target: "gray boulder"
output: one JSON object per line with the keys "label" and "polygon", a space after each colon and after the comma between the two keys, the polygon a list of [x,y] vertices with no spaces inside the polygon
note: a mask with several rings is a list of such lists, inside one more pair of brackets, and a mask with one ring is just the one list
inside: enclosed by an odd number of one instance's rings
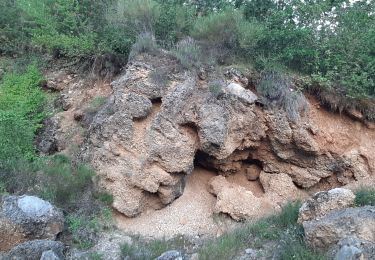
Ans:
{"label": "gray boulder", "polygon": [[5,260],[39,260],[41,259],[46,260],[63,259],[64,244],[60,242],[56,241],[46,240],[35,240],[23,243],[13,248],[8,254],[5,258]]}
{"label": "gray boulder", "polygon": [[182,255],[179,251],[173,250],[169,251],[168,251],[164,253],[156,259],[159,260],[182,260],[184,259]]}
{"label": "gray boulder", "polygon": [[52,250],[48,250],[43,252],[41,257],[40,260],[61,260],[61,258]]}
{"label": "gray boulder", "polygon": [[345,260],[368,259],[375,259],[375,243],[368,241],[350,237],[342,240],[338,242],[338,243],[329,254],[333,256],[334,260]]}
{"label": "gray boulder", "polygon": [[255,103],[255,101],[259,98],[252,92],[244,88],[240,85],[236,83],[230,83],[225,89],[224,87],[224,92],[228,94],[232,95],[245,102],[251,104]]}
{"label": "gray boulder", "polygon": [[53,206],[48,202],[33,196],[4,196],[0,204],[0,251],[2,250],[6,251],[18,244],[29,240],[38,239],[55,239],[57,234],[63,230],[64,223],[64,219],[62,211]]}
{"label": "gray boulder", "polygon": [[331,190],[319,192],[313,195],[312,198],[303,203],[303,204],[299,211],[299,215],[298,222],[300,223],[325,215],[331,211],[344,208],[350,207],[354,205],[355,196],[353,192],[347,189],[340,188],[336,188]]}
{"label": "gray boulder", "polygon": [[323,217],[303,222],[303,226],[305,233],[305,242],[312,247],[323,249],[333,246],[341,240],[348,237],[352,237],[363,240],[375,242],[375,207],[367,206],[366,207],[341,209],[336,211],[331,212],[324,216]]}

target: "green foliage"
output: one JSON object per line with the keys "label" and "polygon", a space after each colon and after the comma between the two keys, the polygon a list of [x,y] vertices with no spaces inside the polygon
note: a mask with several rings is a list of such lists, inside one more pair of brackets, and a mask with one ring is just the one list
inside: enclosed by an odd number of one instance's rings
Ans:
{"label": "green foliage", "polygon": [[203,41],[207,43],[212,46],[222,47],[231,49],[236,48],[237,44],[238,44],[239,26],[240,19],[243,15],[239,12],[228,9],[222,12],[209,14],[208,16],[203,16],[199,18],[196,22],[192,31],[193,37],[200,41]]}
{"label": "green foliage", "polygon": [[[289,203],[283,207],[282,212],[278,214],[265,219],[262,219],[254,223],[245,226],[241,228],[225,234],[218,238],[206,244],[199,253],[201,259],[232,259],[238,254],[239,250],[245,249],[251,243],[255,241],[255,238],[262,239],[263,243],[270,240],[278,240],[284,236],[285,232],[290,232],[291,229],[299,230],[297,225],[298,213],[301,203],[299,202],[295,202],[293,203]],[[293,243],[287,243],[285,250],[288,251],[293,246]],[[304,258],[296,258],[301,260]]]}
{"label": "green foliage", "polygon": [[45,160],[41,162],[43,169],[43,175],[41,176],[42,182],[40,193],[43,198],[53,202],[57,205],[64,208],[68,208],[74,205],[74,201],[78,199],[81,193],[85,191],[92,183],[92,178],[95,174],[94,171],[87,166],[82,164],[74,165],[69,158],[63,155],[56,155]]}
{"label": "green foliage", "polygon": [[6,167],[10,165],[12,161],[23,159],[30,159],[34,156],[33,141],[35,131],[40,127],[40,123],[46,116],[44,109],[46,102],[46,97],[41,90],[39,85],[43,78],[35,66],[30,66],[24,74],[6,74],[0,84],[0,136],[2,137],[0,143],[0,167]]}
{"label": "green foliage", "polygon": [[89,260],[101,260],[103,259],[103,255],[99,253],[95,252],[93,252],[88,255]]}
{"label": "green foliage", "polygon": [[209,88],[210,92],[214,95],[213,96],[217,98],[223,91],[224,83],[225,82],[218,80],[214,80],[216,81],[212,81],[208,83]]}
{"label": "green foliage", "polygon": [[88,249],[94,245],[97,233],[104,230],[109,228],[112,223],[112,211],[108,208],[104,208],[94,216],[81,215],[77,213],[69,214],[66,219],[66,223],[69,231],[72,235],[74,244],[78,247],[82,249]]}
{"label": "green foliage", "polygon": [[290,78],[280,72],[274,71],[264,71],[262,74],[261,79],[257,87],[257,91],[264,97],[267,104],[272,107],[282,109],[286,112],[290,120],[296,121],[299,117],[301,113],[305,113],[308,108],[308,103],[305,98],[303,94],[297,89],[295,87]]}
{"label": "green foliage", "polygon": [[191,7],[186,5],[182,6],[178,5],[172,1],[159,1],[161,11],[158,19],[155,25],[154,30],[156,38],[160,44],[164,47],[170,47],[178,41],[182,39],[188,35],[190,31],[194,24],[195,16],[195,10]]}
{"label": "green foliage", "polygon": [[355,200],[355,205],[358,206],[367,206],[365,205],[375,206],[375,188],[369,187],[361,187],[360,189],[356,190],[355,195],[356,195]]}
{"label": "green foliage", "polygon": [[110,205],[113,203],[113,195],[110,194],[106,192],[99,192],[95,194],[95,198],[99,200],[100,201],[105,204]]}
{"label": "green foliage", "polygon": [[174,54],[177,59],[183,67],[189,69],[189,68],[198,67],[201,65],[202,61],[202,53],[201,49],[198,45],[195,40],[189,37],[177,43],[173,51]]}
{"label": "green foliage", "polygon": [[296,226],[288,229],[281,237],[280,250],[278,253],[279,257],[278,259],[285,260],[291,260],[295,259],[302,260],[324,260],[328,258],[325,255],[319,252],[307,247],[303,240],[303,232],[301,227]]}
{"label": "green foliage", "polygon": [[162,239],[158,239],[150,240],[146,241],[139,238],[133,238],[133,243],[131,244],[125,243],[120,245],[120,249],[121,251],[122,257],[137,260],[142,260],[155,259],[163,253],[169,250],[184,250],[187,243],[184,237],[177,237],[170,240]]}
{"label": "green foliage", "polygon": [[132,47],[131,50],[129,57],[130,59],[141,53],[147,53],[154,54],[157,52],[158,48],[155,38],[150,32],[146,32],[138,35],[136,41]]}
{"label": "green foliage", "polygon": [[136,33],[138,34],[146,32],[153,32],[153,29],[160,15],[160,5],[156,2],[152,0],[117,0],[115,9],[114,14],[111,14],[112,18],[109,18],[114,22],[118,23],[133,29],[135,34]]}

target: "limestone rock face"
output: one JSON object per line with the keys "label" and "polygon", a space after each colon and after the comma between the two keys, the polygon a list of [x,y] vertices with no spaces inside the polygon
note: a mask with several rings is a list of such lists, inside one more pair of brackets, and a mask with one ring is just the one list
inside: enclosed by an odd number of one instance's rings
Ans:
{"label": "limestone rock face", "polygon": [[[89,134],[81,155],[82,159],[90,162],[97,170],[100,175],[100,185],[114,195],[114,201],[113,206],[119,211],[128,216],[135,216],[143,211],[150,199],[158,198],[160,202],[165,205],[171,203],[183,193],[186,175],[190,174],[194,167],[194,158],[198,149],[216,158],[223,159],[231,155],[235,150],[258,145],[259,141],[265,136],[265,127],[258,123],[258,118],[254,103],[256,99],[255,94],[242,88],[220,99],[214,97],[205,86],[202,87],[192,75],[176,75],[176,80],[167,85],[162,85],[154,83],[150,75],[158,68],[156,64],[134,61],[129,67],[126,73],[112,84],[113,94],[94,118],[89,129]],[[172,60],[164,60],[164,66],[170,64]]]}
{"label": "limestone rock face", "polygon": [[375,242],[375,207],[367,206],[366,207],[356,208],[348,208],[334,211],[322,217],[308,221],[303,222],[303,226],[305,233],[305,240],[307,244],[315,248],[322,248],[320,249],[328,248],[336,244],[342,239],[349,237],[353,237],[364,240]]}
{"label": "limestone rock face", "polygon": [[[264,198],[274,204],[281,204],[303,192],[303,189],[319,189],[322,182],[327,181],[329,186],[344,184],[353,180],[362,180],[370,176],[375,168],[372,162],[375,158],[371,157],[371,147],[366,149],[356,149],[355,144],[339,146],[326,144],[333,138],[311,123],[308,115],[301,116],[298,122],[291,122],[284,111],[267,109],[257,105],[257,95],[246,88],[249,83],[234,77],[207,73],[203,78],[193,72],[179,71],[176,60],[167,55],[153,56],[143,54],[133,59],[128,65],[124,73],[111,84],[113,92],[106,104],[102,106],[89,125],[86,138],[81,148],[80,159],[93,165],[99,176],[99,186],[114,195],[113,208],[130,217],[135,217],[149,207],[159,208],[172,202],[183,194],[187,176],[192,173],[197,153],[203,154],[205,159],[201,164],[217,170],[220,175],[247,174],[250,181],[257,180],[260,171],[259,179],[265,191]],[[233,198],[247,210],[253,206],[248,204],[247,199],[256,200],[238,187],[216,193],[221,202]],[[222,94],[211,93],[209,84],[214,79],[225,83]],[[160,71],[167,72],[166,80],[160,80]],[[241,218],[248,213],[238,213],[235,218]],[[243,198],[234,195],[242,192],[247,195]],[[252,172],[251,168],[256,166],[261,169]]]}
{"label": "limestone rock face", "polygon": [[302,206],[299,211],[299,215],[298,222],[301,223],[304,221],[308,221],[317,218],[321,217],[334,210],[341,209],[349,207],[354,206],[355,196],[353,192],[347,189],[340,188],[336,188],[331,190],[316,193],[313,197],[305,202]]}
{"label": "limestone rock face", "polygon": [[50,203],[33,196],[4,196],[0,202],[0,251],[5,251],[10,249],[18,244],[29,240],[38,239],[55,239],[57,234],[63,230],[64,220],[62,211],[54,207]]}

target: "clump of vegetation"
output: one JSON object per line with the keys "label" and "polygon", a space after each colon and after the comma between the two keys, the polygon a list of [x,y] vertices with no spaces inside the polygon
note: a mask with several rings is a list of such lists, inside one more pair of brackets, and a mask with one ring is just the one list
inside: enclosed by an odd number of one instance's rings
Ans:
{"label": "clump of vegetation", "polygon": [[78,247],[82,249],[87,249],[93,246],[97,240],[97,236],[98,232],[111,228],[112,222],[112,211],[108,208],[102,208],[96,215],[90,216],[85,216],[75,213],[68,215],[66,221],[69,231],[72,235],[73,239],[73,243]]}
{"label": "clump of vegetation", "polygon": [[223,92],[224,82],[220,80],[216,80],[208,83],[209,89],[212,94],[215,98],[219,97]]}
{"label": "clump of vegetation", "polygon": [[355,205],[358,206],[367,206],[365,205],[375,206],[375,188],[367,187],[362,187],[355,191]]}
{"label": "clump of vegetation", "polygon": [[33,140],[35,132],[40,126],[41,121],[46,117],[46,111],[44,111],[44,107],[47,101],[46,97],[40,87],[43,77],[35,66],[30,66],[24,74],[17,74],[9,73],[5,75],[0,85],[0,134],[1,138],[0,147],[0,167],[5,168],[12,168],[15,161],[25,159],[32,159],[35,155],[33,145]]}
{"label": "clump of vegetation", "polygon": [[147,53],[154,54],[157,52],[158,48],[155,38],[152,33],[148,32],[144,32],[144,33],[139,34],[133,46],[132,45],[131,51],[129,55],[130,59],[141,53]]}
{"label": "clump of vegetation", "polygon": [[200,47],[195,40],[189,37],[177,43],[173,51],[174,54],[177,59],[183,67],[188,69],[190,68],[197,67],[201,66],[202,61],[202,56],[203,54]]}
{"label": "clump of vegetation", "polygon": [[147,241],[138,239],[134,239],[135,241],[131,245],[126,243],[120,245],[121,253],[124,258],[129,257],[129,259],[140,260],[155,259],[163,253],[169,250],[184,250],[184,249],[188,242],[186,241],[184,237],[179,237],[170,240],[162,239],[156,239]]}
{"label": "clump of vegetation", "polygon": [[299,118],[301,113],[305,113],[308,109],[308,103],[303,95],[300,90],[296,89],[292,82],[290,78],[283,74],[279,72],[270,70],[272,71],[263,71],[259,84],[257,86],[257,91],[265,98],[266,104],[270,106],[270,107],[283,109],[291,120],[295,121]]}
{"label": "clump of vegetation", "polygon": [[294,203],[290,203],[283,207],[281,213],[253,223],[246,224],[246,226],[224,235],[206,244],[199,253],[201,259],[233,259],[242,250],[244,250],[250,246],[255,247],[261,246],[270,241],[280,245],[280,247],[275,246],[271,251],[275,250],[281,259],[325,259],[320,254],[306,247],[303,241],[303,235],[302,228],[297,224],[298,212],[301,205],[299,201]]}
{"label": "clump of vegetation", "polygon": [[41,162],[44,168],[43,172],[39,177],[39,182],[41,186],[40,190],[38,191],[43,198],[48,200],[59,206],[67,209],[75,204],[74,202],[79,198],[80,194],[84,192],[90,186],[92,186],[92,178],[96,173],[86,165],[80,164],[75,165],[69,158],[63,155],[55,155],[45,161]]}

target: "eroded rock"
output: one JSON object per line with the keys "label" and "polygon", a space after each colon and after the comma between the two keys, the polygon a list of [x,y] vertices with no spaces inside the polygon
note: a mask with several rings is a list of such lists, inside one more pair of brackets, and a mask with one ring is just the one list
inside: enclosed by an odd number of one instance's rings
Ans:
{"label": "eroded rock", "polygon": [[353,237],[364,240],[375,242],[375,207],[367,206],[366,207],[356,208],[349,208],[333,211],[322,217],[308,221],[303,222],[303,226],[305,233],[305,240],[308,245],[312,247],[321,249],[328,248],[334,245],[342,239],[349,237]]}
{"label": "eroded rock", "polygon": [[300,223],[324,216],[325,215],[332,211],[349,207],[354,206],[355,196],[353,192],[347,189],[340,188],[336,188],[331,190],[319,192],[313,195],[311,199],[309,199],[305,202],[303,204],[299,211],[299,215],[298,222]]}
{"label": "eroded rock", "polygon": [[63,230],[64,220],[62,211],[54,207],[50,203],[33,196],[4,196],[1,201],[0,220],[0,250],[8,250],[20,243],[30,240],[37,239],[55,239],[57,234]]}
{"label": "eroded rock", "polygon": [[[32,240],[34,241],[29,241],[18,245],[11,250],[9,252],[5,259],[6,260],[22,259],[23,260],[37,260],[41,259],[45,260],[50,259],[48,260],[57,259],[64,259],[63,252],[64,248],[64,244],[60,242],[56,241],[46,240]],[[56,256],[58,258],[52,258]]]}
{"label": "eroded rock", "polygon": [[222,176],[218,176],[211,179],[210,184],[210,192],[217,196],[217,200],[215,206],[215,211],[218,213],[222,212],[230,215],[233,219],[238,220],[244,220],[257,215],[261,206],[261,200],[255,196],[252,192],[239,185],[230,183]]}
{"label": "eroded rock", "polygon": [[[259,179],[265,191],[264,198],[273,203],[280,205],[291,199],[299,198],[303,189],[314,189],[321,185],[322,180],[330,178],[334,181],[344,183],[369,177],[371,172],[370,158],[363,156],[363,151],[334,150],[324,145],[325,134],[309,121],[308,115],[302,115],[298,122],[291,122],[283,110],[270,110],[256,106],[257,96],[249,90],[234,82],[245,84],[236,76],[227,75],[228,82],[220,75],[211,75],[208,70],[204,79],[199,80],[195,74],[169,69],[175,66],[175,60],[163,55],[157,58],[144,54],[134,58],[128,65],[126,72],[118,77],[112,84],[113,92],[106,103],[93,118],[88,128],[88,134],[81,151],[80,158],[92,164],[98,173],[100,186],[114,195],[113,207],[123,214],[133,217],[144,211],[149,203],[148,199],[157,200],[162,205],[167,205],[183,194],[186,176],[192,173],[197,152],[205,154],[205,162],[199,164],[216,169],[220,175],[246,174],[251,181]],[[219,80],[226,85],[223,95],[213,96],[208,85],[209,80]],[[214,193],[223,201],[233,198],[244,190],[239,187],[232,187],[226,191]],[[249,193],[236,204],[241,209],[235,218],[242,218],[249,207],[246,203],[246,199],[257,201]],[[159,71],[169,71],[168,81],[156,82],[153,75]],[[262,169],[255,169],[254,163]]]}

